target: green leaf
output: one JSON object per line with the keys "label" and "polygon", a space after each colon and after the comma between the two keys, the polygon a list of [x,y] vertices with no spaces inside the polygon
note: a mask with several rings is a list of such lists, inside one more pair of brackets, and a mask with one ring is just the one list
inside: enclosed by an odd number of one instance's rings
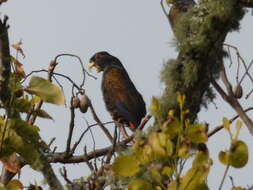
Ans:
{"label": "green leaf", "polygon": [[14,100],[13,107],[14,107],[20,112],[24,112],[26,113],[30,111],[32,107],[32,103],[28,100],[24,98],[15,98]]}
{"label": "green leaf", "polygon": [[29,85],[25,90],[29,93],[34,94],[38,96],[43,100],[46,102],[52,103],[54,104],[63,105],[64,103],[64,95],[61,89],[47,80],[43,78],[39,77],[33,76],[30,81]]}
{"label": "green leaf", "polygon": [[11,129],[12,129],[21,137],[29,143],[33,143],[34,145],[38,145],[41,139],[39,135],[39,128],[35,126],[31,125],[25,121],[24,121],[21,119],[10,119],[8,123],[9,123],[10,130]]}
{"label": "green leaf", "polygon": [[190,125],[186,130],[186,134],[190,139],[193,143],[203,143],[207,142],[208,138],[206,131],[206,125],[204,124],[192,124],[194,125]]}
{"label": "green leaf", "polygon": [[241,168],[245,166],[247,164],[248,160],[248,148],[246,144],[242,141],[239,140],[232,143],[232,145],[231,150],[230,148],[229,162],[231,165],[232,166],[236,168]]}
{"label": "green leaf", "polygon": [[0,190],[7,190],[4,185],[5,184],[0,183]]}
{"label": "green leaf", "polygon": [[9,137],[9,142],[11,146],[15,151],[16,152],[22,156],[30,165],[33,169],[38,170],[42,167],[41,161],[40,160],[40,156],[37,150],[34,146],[33,144],[29,143],[24,140],[19,136],[16,135],[15,137],[14,135]]}
{"label": "green leaf", "polygon": [[128,155],[121,155],[116,158],[112,166],[113,171],[114,171],[117,176],[125,177],[129,177],[135,175],[139,170],[139,166],[138,161],[134,156]]}
{"label": "green leaf", "polygon": [[148,182],[142,179],[134,179],[130,184],[129,182],[128,189],[129,190],[153,190],[152,185]]}

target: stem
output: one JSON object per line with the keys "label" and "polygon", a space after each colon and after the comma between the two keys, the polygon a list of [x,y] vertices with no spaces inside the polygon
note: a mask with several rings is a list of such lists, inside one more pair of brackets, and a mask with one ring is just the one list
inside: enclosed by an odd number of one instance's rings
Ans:
{"label": "stem", "polygon": [[221,183],[219,187],[219,190],[221,190],[224,182],[225,180],[225,178],[228,172],[230,165],[227,165],[222,179]]}

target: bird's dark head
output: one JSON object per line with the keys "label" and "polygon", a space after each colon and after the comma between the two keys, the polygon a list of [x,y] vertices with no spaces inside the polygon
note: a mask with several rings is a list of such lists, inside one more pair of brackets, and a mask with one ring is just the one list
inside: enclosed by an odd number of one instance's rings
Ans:
{"label": "bird's dark head", "polygon": [[104,51],[100,51],[102,52],[98,52],[91,57],[89,63],[88,67],[90,70],[93,66],[94,67],[98,70],[96,71],[99,72],[104,71],[106,67],[114,65],[116,65],[120,67],[123,67],[120,61],[115,57],[111,55],[108,52]]}

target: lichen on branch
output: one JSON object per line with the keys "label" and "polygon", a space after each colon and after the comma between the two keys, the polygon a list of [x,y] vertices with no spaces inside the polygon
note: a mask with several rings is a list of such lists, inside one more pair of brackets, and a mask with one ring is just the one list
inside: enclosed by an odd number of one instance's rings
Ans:
{"label": "lichen on branch", "polygon": [[[215,97],[210,86],[210,81],[218,78],[223,59],[226,53],[223,49],[223,43],[228,33],[239,29],[240,21],[244,14],[244,10],[240,5],[238,0],[229,0],[225,1],[215,0],[201,0],[199,3],[194,5],[190,4],[187,11],[180,11],[178,8],[176,23],[173,23],[172,27],[177,41],[177,49],[179,54],[176,60],[169,60],[165,63],[161,73],[161,80],[165,85],[165,89],[160,99],[162,107],[162,116],[165,120],[170,109],[178,109],[176,103],[176,94],[181,93],[186,95],[187,108],[191,110],[190,115],[191,120],[193,121],[197,118],[197,114],[200,110],[201,106],[206,106]],[[174,2],[171,9],[180,6],[178,1]]]}

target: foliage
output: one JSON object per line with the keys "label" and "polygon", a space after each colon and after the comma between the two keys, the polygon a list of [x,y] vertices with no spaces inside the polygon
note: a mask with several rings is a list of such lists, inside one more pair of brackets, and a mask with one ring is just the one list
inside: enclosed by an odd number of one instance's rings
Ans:
{"label": "foliage", "polygon": [[[116,189],[119,187],[137,190],[146,189],[163,190],[187,189],[191,190],[208,189],[206,182],[210,169],[213,163],[209,155],[209,151],[205,143],[208,141],[206,125],[202,124],[192,124],[188,118],[189,110],[185,110],[185,96],[178,95],[177,102],[178,100],[180,111],[180,118],[174,116],[172,111],[168,113],[168,119],[164,122],[158,122],[149,132],[138,137],[129,152],[123,153],[117,157],[112,166],[112,176],[111,186]],[[247,145],[242,141],[238,139],[241,123],[239,120],[236,126],[237,130],[236,135],[230,139],[232,139],[230,150],[227,153],[221,152],[219,156],[222,157],[221,162],[227,165],[230,165],[236,168],[245,166],[248,159],[248,154]],[[154,98],[151,107],[154,114],[160,111],[158,103]],[[228,131],[230,125],[228,120],[224,119],[224,125]],[[185,162],[191,162],[191,168],[187,169],[185,166]]]}

